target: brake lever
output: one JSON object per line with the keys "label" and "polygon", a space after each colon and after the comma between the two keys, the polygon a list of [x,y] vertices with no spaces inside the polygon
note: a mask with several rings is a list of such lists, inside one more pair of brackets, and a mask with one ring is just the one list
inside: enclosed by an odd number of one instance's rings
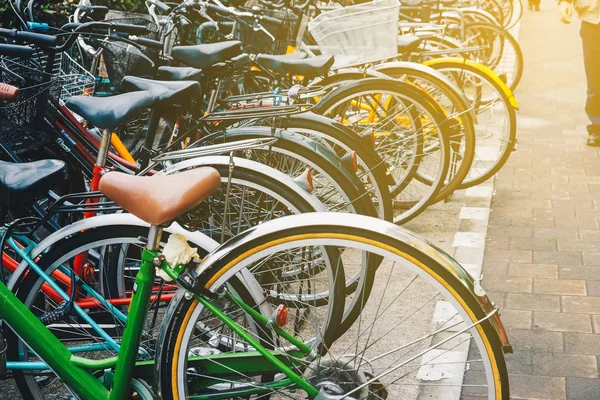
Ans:
{"label": "brake lever", "polygon": [[202,4],[199,10],[198,11],[201,16],[209,21],[215,26],[215,30],[218,32],[219,31],[219,27],[216,21],[210,17],[206,11],[207,10],[207,6],[206,3],[202,3]]}
{"label": "brake lever", "polygon": [[253,25],[253,30],[256,31],[261,31],[270,37],[272,41],[275,41],[276,40],[274,36],[266,29],[264,27],[260,22],[258,18],[256,18]]}
{"label": "brake lever", "polygon": [[130,46],[138,49],[139,53],[134,54],[137,56],[140,56],[150,63],[152,68],[154,68],[155,64],[149,57],[144,54],[142,50],[144,47],[127,38],[124,37],[114,32],[109,32],[109,38],[114,40],[123,42],[129,45],[126,50],[130,54]]}
{"label": "brake lever", "polygon": [[149,4],[146,0],[145,4],[147,8],[148,12],[152,18],[155,23],[159,26],[159,20],[157,15],[155,11],[156,6],[153,4]]}

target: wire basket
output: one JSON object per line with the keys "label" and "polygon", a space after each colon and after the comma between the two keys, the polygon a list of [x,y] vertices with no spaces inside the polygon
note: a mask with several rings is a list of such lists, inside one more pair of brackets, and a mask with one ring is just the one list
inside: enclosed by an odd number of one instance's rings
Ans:
{"label": "wire basket", "polygon": [[84,95],[91,96],[94,94],[95,86],[95,79],[93,75],[73,59],[72,57],[65,53],[61,53],[57,63],[59,68],[58,72],[58,76],[62,84],[60,96],[60,100],[64,102],[73,96]]}
{"label": "wire basket", "polygon": [[321,54],[336,55],[336,67],[359,64],[393,57],[397,55],[398,47],[398,32],[399,10],[400,4],[398,0],[376,0],[370,2],[329,11],[322,13],[309,22],[308,29],[319,46]]}
{"label": "wire basket", "polygon": [[275,38],[275,40],[261,30],[254,30],[253,26],[243,23],[239,23],[238,38],[243,44],[245,52],[252,54],[271,54],[275,55],[282,54],[286,54],[288,45],[295,46],[296,42],[295,34],[298,17],[292,12],[288,10],[271,10],[263,9],[260,14],[279,19],[284,22],[280,25],[265,21],[261,21],[261,25]]}
{"label": "wire basket", "polygon": [[50,141],[48,135],[35,129],[41,128],[45,107],[48,100],[51,96],[56,98],[60,96],[61,86],[60,81],[52,74],[44,72],[47,59],[41,52],[35,52],[31,58],[26,59],[11,57],[0,57],[0,81],[20,88],[20,96],[19,101],[12,103],[0,104],[0,142],[11,151],[17,154],[21,154],[41,147]]}
{"label": "wire basket", "polygon": [[66,53],[59,53],[54,58],[50,72],[45,72],[48,61],[48,55],[37,48],[30,58],[6,57],[0,57],[0,81],[20,88],[20,97],[18,102],[5,104],[0,104],[0,141],[14,153],[19,154],[35,150],[48,143],[50,139],[48,135],[41,131],[47,101],[65,101],[74,95],[93,95],[95,82],[94,77]]}
{"label": "wire basket", "polygon": [[[111,85],[114,89],[119,90],[122,79],[128,75],[143,76],[152,76],[154,73],[154,68],[148,58],[156,64],[158,60],[159,53],[157,50],[145,47],[141,50],[136,47],[122,42],[114,41],[110,41],[104,44],[103,58],[106,69]],[[148,15],[121,12],[111,10],[107,15],[106,21],[125,24],[139,25],[146,26],[151,32],[145,35],[139,35],[137,36],[155,40],[159,40],[159,27],[152,21]]]}

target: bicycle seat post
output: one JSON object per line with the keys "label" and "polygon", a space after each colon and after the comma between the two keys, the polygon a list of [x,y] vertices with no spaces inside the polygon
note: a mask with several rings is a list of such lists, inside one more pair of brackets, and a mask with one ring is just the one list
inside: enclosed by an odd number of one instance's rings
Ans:
{"label": "bicycle seat post", "polygon": [[96,166],[101,167],[105,166],[108,155],[111,137],[111,132],[107,129],[102,129],[102,135],[96,162]]}
{"label": "bicycle seat post", "polygon": [[163,227],[159,225],[151,225],[148,235],[147,242],[147,249],[151,251],[157,251],[159,248],[162,235]]}
{"label": "bicycle seat post", "polygon": [[[109,151],[111,138],[111,132],[107,129],[102,129],[102,135],[98,151],[96,162],[93,169],[92,176],[92,180],[90,186],[93,191],[98,190],[99,182],[104,170]],[[86,217],[94,216],[94,213],[87,212],[83,215]]]}

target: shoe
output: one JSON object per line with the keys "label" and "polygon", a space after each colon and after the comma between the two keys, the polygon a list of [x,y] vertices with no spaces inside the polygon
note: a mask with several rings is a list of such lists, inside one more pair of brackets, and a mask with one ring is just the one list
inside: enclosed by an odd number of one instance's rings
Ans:
{"label": "shoe", "polygon": [[540,11],[540,8],[537,4],[535,7],[535,11],[538,12]]}
{"label": "shoe", "polygon": [[589,133],[586,144],[589,146],[596,147],[600,147],[600,133],[596,132],[592,132],[594,133]]}

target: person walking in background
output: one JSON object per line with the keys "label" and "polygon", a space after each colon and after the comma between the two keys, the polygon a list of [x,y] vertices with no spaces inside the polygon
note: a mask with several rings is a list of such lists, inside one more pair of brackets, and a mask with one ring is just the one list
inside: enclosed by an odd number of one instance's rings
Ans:
{"label": "person walking in background", "polygon": [[582,40],[583,48],[584,64],[587,80],[587,99],[585,109],[590,122],[587,128],[588,132],[587,146],[600,146],[600,0],[559,0],[560,16],[560,21],[566,24],[571,24],[574,9],[582,21],[580,33]]}

